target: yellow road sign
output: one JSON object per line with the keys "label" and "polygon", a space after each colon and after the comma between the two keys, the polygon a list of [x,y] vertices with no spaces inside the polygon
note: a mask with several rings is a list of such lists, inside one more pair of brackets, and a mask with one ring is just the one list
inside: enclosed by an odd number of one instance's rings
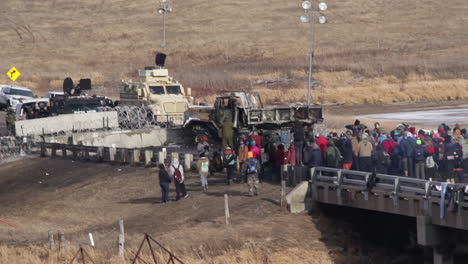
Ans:
{"label": "yellow road sign", "polygon": [[10,79],[14,81],[18,78],[20,77],[21,73],[14,67],[13,67],[6,73]]}

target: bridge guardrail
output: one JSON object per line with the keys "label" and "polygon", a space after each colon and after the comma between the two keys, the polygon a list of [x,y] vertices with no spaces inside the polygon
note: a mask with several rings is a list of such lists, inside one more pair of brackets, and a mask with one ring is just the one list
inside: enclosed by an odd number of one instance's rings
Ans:
{"label": "bridge guardrail", "polygon": [[310,168],[310,174],[305,166],[284,165],[282,178],[293,187],[304,180],[310,182],[312,199],[320,202],[403,215],[414,217],[420,215],[430,216],[434,224],[468,230],[468,193],[464,192],[468,184],[455,184],[382,174],[375,174],[367,172],[321,167]]}

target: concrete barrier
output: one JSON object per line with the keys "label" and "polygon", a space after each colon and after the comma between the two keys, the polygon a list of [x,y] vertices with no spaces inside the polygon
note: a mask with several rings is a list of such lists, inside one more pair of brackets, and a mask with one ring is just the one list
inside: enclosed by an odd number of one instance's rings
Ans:
{"label": "concrete barrier", "polygon": [[[17,121],[15,123],[16,136],[36,136],[44,134],[53,134],[57,133],[101,129],[114,129],[119,127],[117,111],[110,111],[108,112],[99,112],[75,114],[68,114],[51,117],[42,118]],[[105,122],[102,122],[104,118]]]}
{"label": "concrete barrier", "polygon": [[291,213],[299,213],[308,210],[312,207],[312,203],[311,199],[306,199],[308,198],[307,196],[309,188],[309,182],[307,181],[303,181],[299,184],[291,191],[286,195],[286,201],[288,205],[288,208]]}

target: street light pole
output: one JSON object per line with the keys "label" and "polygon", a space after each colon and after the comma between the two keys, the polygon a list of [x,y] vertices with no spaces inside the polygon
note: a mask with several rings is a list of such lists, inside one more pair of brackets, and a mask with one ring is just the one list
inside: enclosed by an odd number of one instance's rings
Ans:
{"label": "street light pole", "polygon": [[162,14],[163,24],[163,40],[161,44],[161,47],[164,49],[166,46],[166,15],[172,12],[172,8],[171,5],[170,0],[160,0],[160,6],[157,10],[158,14]]}
{"label": "street light pole", "polygon": [[310,107],[311,101],[312,76],[312,72],[314,52],[314,23],[313,19],[315,15],[318,15],[318,20],[320,24],[326,23],[326,19],[321,12],[329,9],[326,3],[322,2],[318,4],[318,10],[312,10],[312,2],[308,0],[302,0],[302,6],[306,14],[300,17],[301,22],[306,23],[310,23],[311,27],[310,32],[311,30],[311,41],[309,57],[309,66],[308,79],[307,102],[307,107]]}

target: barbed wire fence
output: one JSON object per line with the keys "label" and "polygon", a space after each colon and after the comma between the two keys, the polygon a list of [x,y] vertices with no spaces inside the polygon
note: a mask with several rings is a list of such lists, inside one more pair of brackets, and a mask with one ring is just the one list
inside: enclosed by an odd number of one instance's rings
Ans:
{"label": "barbed wire fence", "polygon": [[98,108],[98,112],[111,111],[115,111],[118,113],[118,117],[119,127],[123,129],[142,129],[158,127],[167,127],[174,126],[180,123],[181,124],[183,119],[183,115],[155,115],[149,106],[118,106],[113,108],[109,107],[104,107]]}

